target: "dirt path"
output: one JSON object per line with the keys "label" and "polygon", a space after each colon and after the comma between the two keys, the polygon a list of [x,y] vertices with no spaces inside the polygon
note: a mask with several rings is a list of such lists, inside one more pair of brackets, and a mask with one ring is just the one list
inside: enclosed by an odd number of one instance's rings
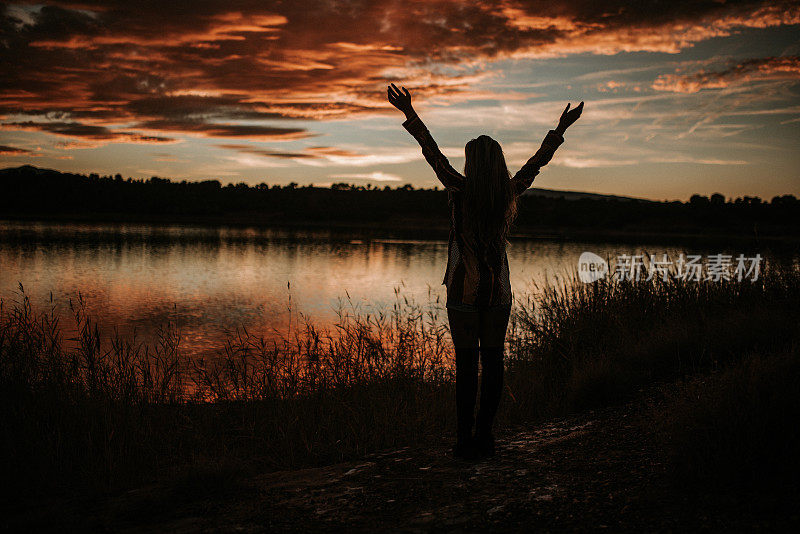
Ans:
{"label": "dirt path", "polygon": [[[310,469],[276,472],[228,483],[212,482],[207,492],[199,488],[150,487],[129,493],[112,501],[91,523],[93,529],[135,532],[241,532],[334,530],[382,532],[474,531],[479,530],[562,532],[578,530],[638,531],[751,530],[756,528],[774,531],[800,525],[800,516],[785,512],[787,504],[740,495],[735,498],[690,494],[671,483],[653,443],[644,429],[639,403],[584,414],[500,436],[497,457],[473,464],[451,458],[447,442],[428,448],[406,448],[369,456],[360,461]],[[176,491],[193,495],[176,503]]]}

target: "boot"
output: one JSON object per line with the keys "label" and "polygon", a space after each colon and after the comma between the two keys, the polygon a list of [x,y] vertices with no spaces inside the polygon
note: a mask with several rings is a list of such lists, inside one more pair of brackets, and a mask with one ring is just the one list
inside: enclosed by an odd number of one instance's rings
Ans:
{"label": "boot", "polygon": [[474,445],[472,437],[472,432],[474,417],[475,402],[478,384],[478,348],[456,348],[456,394],[457,416],[457,441],[453,449],[454,456],[461,458],[474,457]]}
{"label": "boot", "polygon": [[503,347],[481,347],[480,352],[482,370],[481,385],[481,399],[476,424],[475,445],[477,450],[482,456],[489,457],[495,454],[495,440],[492,432],[493,422],[501,397],[503,382]]}

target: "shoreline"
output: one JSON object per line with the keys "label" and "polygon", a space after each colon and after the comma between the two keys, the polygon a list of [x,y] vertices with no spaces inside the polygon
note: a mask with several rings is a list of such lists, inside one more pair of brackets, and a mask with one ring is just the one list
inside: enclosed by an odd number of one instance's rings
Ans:
{"label": "shoreline", "polygon": [[[203,228],[227,228],[290,231],[315,231],[371,239],[388,238],[411,239],[429,242],[447,241],[449,229],[446,220],[408,219],[397,224],[345,221],[278,221],[271,217],[239,216],[207,217],[190,216],[184,217],[132,214],[88,214],[84,215],[68,214],[30,214],[0,213],[0,221],[82,224],[140,224],[166,227],[173,226],[193,226]],[[800,249],[800,235],[750,235],[723,233],[630,231],[600,228],[548,227],[524,227],[513,229],[509,240],[517,240],[596,243],[600,242],[629,244],[633,243],[672,244],[746,244],[752,247],[766,245],[778,248]]]}

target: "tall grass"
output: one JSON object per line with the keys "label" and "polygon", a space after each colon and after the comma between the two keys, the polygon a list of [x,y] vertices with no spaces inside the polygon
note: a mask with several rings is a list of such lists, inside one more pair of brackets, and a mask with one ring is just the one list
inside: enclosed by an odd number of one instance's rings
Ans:
{"label": "tall grass", "polygon": [[593,407],[624,400],[647,384],[719,367],[755,348],[768,352],[780,349],[797,337],[800,317],[800,270],[776,265],[768,268],[757,280],[689,281],[672,278],[620,282],[610,278],[584,285],[574,279],[540,288],[533,298],[517,310],[515,327],[511,332],[508,360],[508,386],[512,402],[507,403],[506,413],[509,417],[523,420]]}
{"label": "tall grass", "polygon": [[[443,310],[434,305],[423,306],[399,297],[392,309],[374,312],[343,308],[335,326],[323,330],[307,319],[282,338],[267,340],[242,330],[229,338],[216,358],[201,359],[181,352],[179,331],[173,323],[162,326],[154,343],[146,344],[114,335],[104,340],[80,297],[72,307],[79,334],[65,341],[56,308],[35,311],[23,290],[15,303],[0,303],[0,390],[3,470],[19,493],[109,489],[150,478],[187,466],[231,465],[264,469],[296,467],[356,457],[377,449],[435,440],[450,435],[454,426],[454,378],[451,349]],[[800,306],[800,274],[796,268],[771,268],[757,282],[603,281],[585,285],[573,280],[540,289],[516,306],[508,336],[506,390],[498,424],[518,423],[624,400],[654,381],[671,379],[731,363],[753,348],[767,354],[796,340]]]}
{"label": "tall grass", "polygon": [[83,483],[93,490],[128,482],[180,465],[216,463],[255,464],[262,468],[276,468],[327,462],[360,455],[365,451],[423,440],[450,426],[453,373],[446,330],[435,306],[424,306],[400,297],[390,310],[373,313],[343,307],[333,329],[319,329],[306,319],[284,338],[267,340],[242,330],[226,340],[217,358],[203,359],[180,353],[180,332],[172,322],[158,329],[154,343],[146,344],[114,335],[104,341],[80,296],[71,306],[78,336],[65,341],[55,305],[44,311],[35,311],[21,286],[19,299],[10,306],[0,301],[0,399],[5,409],[0,411],[4,469],[21,487],[67,490]]}

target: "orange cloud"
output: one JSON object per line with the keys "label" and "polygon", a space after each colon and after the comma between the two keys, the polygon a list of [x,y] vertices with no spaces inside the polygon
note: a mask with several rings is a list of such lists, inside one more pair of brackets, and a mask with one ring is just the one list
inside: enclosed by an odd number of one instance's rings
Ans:
{"label": "orange cloud", "polygon": [[314,146],[307,149],[311,152],[320,155],[330,156],[349,157],[360,157],[364,155],[353,151],[327,146]]}
{"label": "orange cloud", "polygon": [[[119,0],[46,1],[21,1],[27,8],[6,9],[0,18],[4,36],[0,62],[11,66],[0,91],[0,117],[16,116],[11,122],[0,123],[0,128],[33,128],[63,136],[143,143],[163,132],[222,138],[254,137],[267,140],[298,139],[314,135],[304,129],[270,125],[276,119],[326,120],[383,114],[391,109],[384,96],[387,82],[401,80],[423,102],[446,96],[448,102],[496,96],[472,88],[487,76],[485,63],[499,58],[550,57],[576,53],[613,54],[624,51],[677,52],[705,39],[728,35],[742,28],[763,28],[800,23],[798,0],[721,2],[706,0],[664,2],[657,6],[640,0],[542,2],[522,0],[408,0],[401,5],[389,0],[347,4],[326,1],[274,2],[255,0],[212,0],[185,5],[171,2],[138,3]],[[669,90],[671,79],[665,78],[658,89]],[[43,121],[54,121],[51,127],[39,126]]]}
{"label": "orange cloud", "polygon": [[652,88],[656,90],[683,93],[694,93],[704,89],[718,89],[749,82],[756,81],[791,79],[800,79],[800,56],[788,56],[784,57],[776,57],[756,58],[734,64],[724,69],[716,71],[703,71],[687,74],[675,74],[661,75],[652,83]]}

